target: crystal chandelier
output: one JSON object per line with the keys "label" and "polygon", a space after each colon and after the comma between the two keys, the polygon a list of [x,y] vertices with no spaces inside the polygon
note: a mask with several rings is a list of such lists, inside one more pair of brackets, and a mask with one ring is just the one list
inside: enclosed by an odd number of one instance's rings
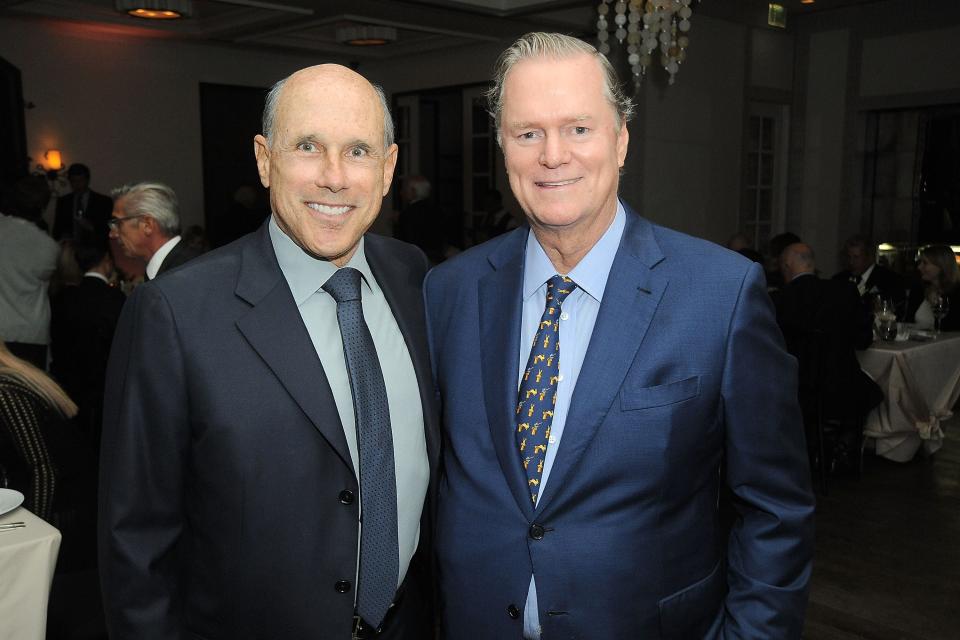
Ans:
{"label": "crystal chandelier", "polygon": [[606,55],[610,53],[611,24],[608,19],[613,8],[613,36],[621,46],[626,42],[628,62],[633,73],[635,85],[638,89],[659,47],[661,64],[669,76],[669,84],[673,85],[680,66],[686,56],[686,49],[689,43],[690,18],[692,14],[691,0],[602,0],[597,8],[598,17],[596,25],[600,51]]}

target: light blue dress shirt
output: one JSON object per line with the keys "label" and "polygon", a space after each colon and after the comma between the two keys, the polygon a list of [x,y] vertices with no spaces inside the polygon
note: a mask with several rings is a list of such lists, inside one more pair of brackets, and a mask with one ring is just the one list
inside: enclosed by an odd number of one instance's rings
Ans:
{"label": "light blue dress shirt", "polygon": [[[619,200],[614,220],[599,240],[568,275],[578,286],[564,301],[561,308],[559,338],[561,344],[557,397],[539,492],[540,497],[544,494],[563,434],[571,399],[593,330],[609,274],[624,231],[626,214]],[[517,387],[518,391],[530,351],[546,302],[546,281],[558,273],[531,230],[528,236],[525,252],[521,337]],[[538,640],[541,636],[535,578],[532,575],[524,612],[524,637],[529,640]]]}
{"label": "light blue dress shirt", "polygon": [[[362,237],[358,248],[346,266],[359,270],[363,277],[361,285],[363,314],[375,346],[385,382],[394,448],[397,497],[399,560],[398,587],[404,578],[419,541],[421,515],[426,495],[429,473],[420,391],[410,355],[393,313],[365,258],[364,242]],[[336,301],[320,287],[338,270],[332,262],[312,258],[290,239],[271,218],[269,225],[270,238],[280,266],[322,365],[340,417],[354,469],[359,469],[358,441],[353,401],[336,311]],[[362,510],[363,494],[358,497],[358,516]]]}

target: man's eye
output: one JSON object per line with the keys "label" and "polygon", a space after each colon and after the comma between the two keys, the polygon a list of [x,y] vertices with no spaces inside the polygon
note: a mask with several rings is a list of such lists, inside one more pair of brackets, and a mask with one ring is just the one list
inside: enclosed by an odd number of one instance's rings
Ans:
{"label": "man's eye", "polygon": [[369,150],[365,147],[354,147],[350,149],[349,154],[351,157],[358,158],[366,157],[369,153]]}
{"label": "man's eye", "polygon": [[297,150],[301,151],[310,152],[314,152],[318,150],[318,146],[312,142],[302,142],[297,145]]}
{"label": "man's eye", "polygon": [[577,126],[573,128],[576,135],[583,135],[587,133],[589,131],[587,127],[581,126]]}
{"label": "man's eye", "polygon": [[537,131],[529,131],[522,133],[519,137],[520,139],[529,140],[534,139],[538,137]]}

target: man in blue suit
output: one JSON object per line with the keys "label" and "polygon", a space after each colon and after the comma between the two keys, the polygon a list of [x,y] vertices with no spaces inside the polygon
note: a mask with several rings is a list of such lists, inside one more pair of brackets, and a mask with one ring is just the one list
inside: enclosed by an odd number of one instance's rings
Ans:
{"label": "man in blue suit", "polygon": [[[522,37],[501,56],[490,98],[511,187],[531,226],[505,234],[434,269],[425,284],[431,351],[445,428],[444,475],[440,483],[437,548],[444,638],[503,639],[799,638],[803,626],[813,545],[813,501],[796,390],[796,363],[785,351],[759,267],[718,246],[651,224],[617,199],[619,174],[627,152],[631,102],[620,90],[609,62],[590,45],[567,36],[534,33]],[[736,514],[732,526],[724,526],[718,506],[723,485],[731,490]]]}

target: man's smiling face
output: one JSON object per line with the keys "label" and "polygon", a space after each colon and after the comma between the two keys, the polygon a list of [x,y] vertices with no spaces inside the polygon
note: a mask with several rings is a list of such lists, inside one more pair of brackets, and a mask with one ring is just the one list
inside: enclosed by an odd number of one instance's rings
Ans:
{"label": "man's smiling face", "polygon": [[351,258],[362,236],[375,220],[391,182],[397,158],[396,144],[384,149],[384,116],[377,93],[364,78],[344,67],[333,65],[321,65],[303,70],[291,76],[281,90],[269,142],[262,136],[255,137],[255,150],[261,180],[270,190],[271,207],[278,226],[307,253],[342,266]]}
{"label": "man's smiling face", "polygon": [[520,61],[509,71],[504,86],[500,136],[511,188],[535,230],[539,227],[561,233],[574,233],[599,238],[615,215],[619,172],[625,160],[628,138],[626,126],[619,126],[617,113],[605,94],[603,73],[595,56],[583,54],[565,58],[532,58]]}

